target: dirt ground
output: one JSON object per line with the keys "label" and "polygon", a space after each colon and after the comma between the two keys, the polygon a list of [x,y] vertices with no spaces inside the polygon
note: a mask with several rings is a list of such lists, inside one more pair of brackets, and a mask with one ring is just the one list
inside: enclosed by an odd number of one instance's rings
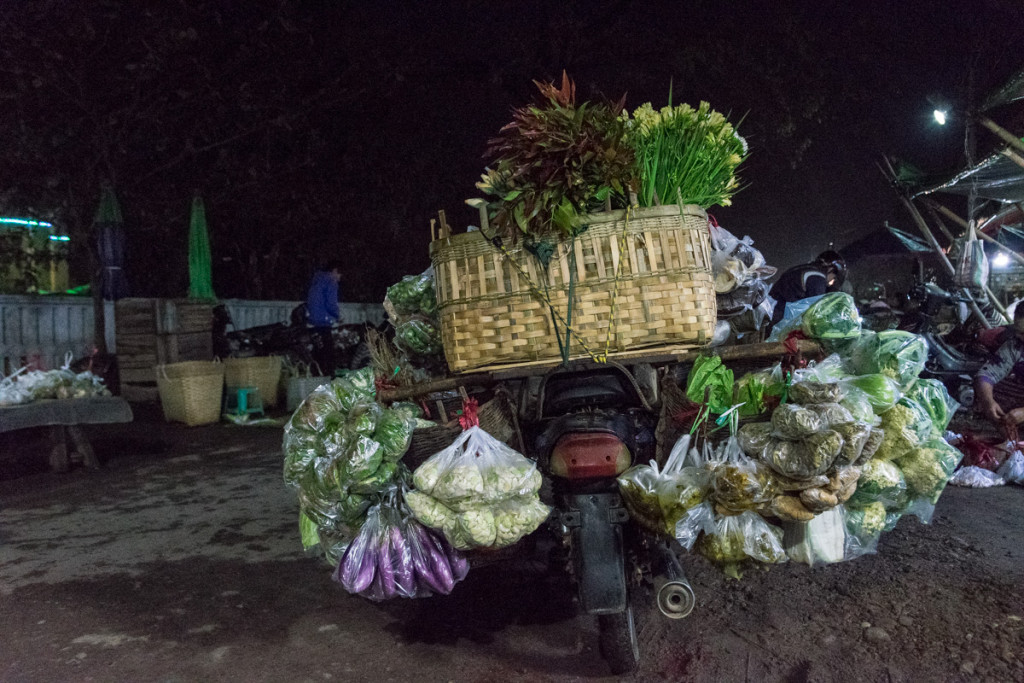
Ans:
{"label": "dirt ground", "polygon": [[[575,615],[569,587],[526,561],[475,569],[451,596],[376,604],[348,595],[332,581],[326,563],[303,555],[298,536],[296,499],[281,480],[280,428],[219,426],[191,428],[164,424],[152,406],[137,407],[133,425],[95,427],[88,431],[105,468],[58,475],[45,472],[43,456],[33,457],[31,435],[5,444],[0,460],[0,681],[595,681],[614,680],[598,656],[594,621]],[[1024,488],[1011,486],[985,489],[946,489],[931,526],[907,518],[882,538],[878,554],[819,569],[793,563],[747,573],[737,582],[696,556],[683,559],[699,600],[694,615],[683,621],[650,620],[641,634],[645,660],[636,681],[1024,681]]]}

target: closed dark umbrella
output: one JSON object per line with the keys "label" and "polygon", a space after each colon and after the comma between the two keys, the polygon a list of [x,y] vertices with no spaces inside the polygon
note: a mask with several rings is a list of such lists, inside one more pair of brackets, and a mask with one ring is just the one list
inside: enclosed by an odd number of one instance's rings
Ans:
{"label": "closed dark umbrella", "polygon": [[193,299],[210,300],[215,298],[212,286],[212,259],[204,205],[202,198],[197,196],[193,198],[190,222],[188,262],[189,266],[189,288],[188,297]]}
{"label": "closed dark umbrella", "polygon": [[94,222],[97,253],[101,268],[101,286],[103,299],[116,300],[128,296],[129,292],[128,282],[124,270],[126,264],[125,249],[125,240],[122,215],[116,196],[112,188],[106,187],[102,190],[100,203]]}

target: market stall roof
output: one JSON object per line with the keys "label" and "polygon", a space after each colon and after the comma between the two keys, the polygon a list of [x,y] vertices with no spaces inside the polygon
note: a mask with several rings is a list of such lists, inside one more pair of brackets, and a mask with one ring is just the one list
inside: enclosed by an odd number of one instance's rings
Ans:
{"label": "market stall roof", "polygon": [[904,231],[887,224],[885,228],[873,232],[863,238],[839,250],[847,262],[855,261],[869,256],[892,255],[904,255],[910,253],[931,253],[931,249],[921,237]]}

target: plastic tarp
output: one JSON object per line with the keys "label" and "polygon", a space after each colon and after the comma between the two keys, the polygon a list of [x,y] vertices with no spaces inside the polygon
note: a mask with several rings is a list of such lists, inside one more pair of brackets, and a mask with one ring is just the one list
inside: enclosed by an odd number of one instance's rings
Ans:
{"label": "plastic tarp", "polygon": [[917,197],[938,192],[966,195],[975,190],[979,198],[1008,203],[1024,202],[1024,168],[999,152],[990,156],[973,167],[963,170],[952,178],[940,184],[917,192],[912,196]]}
{"label": "plastic tarp", "polygon": [[7,432],[25,428],[64,425],[112,423],[132,422],[133,416],[130,406],[123,398],[106,396],[66,399],[47,399],[19,405],[0,407],[0,432]]}
{"label": "plastic tarp", "polygon": [[982,112],[993,108],[1017,101],[1024,100],[1024,69],[1022,69],[1012,76],[1006,84],[990,94],[981,107]]}
{"label": "plastic tarp", "polygon": [[921,238],[891,226],[887,225],[888,231],[895,237],[911,252],[932,253],[931,247]]}

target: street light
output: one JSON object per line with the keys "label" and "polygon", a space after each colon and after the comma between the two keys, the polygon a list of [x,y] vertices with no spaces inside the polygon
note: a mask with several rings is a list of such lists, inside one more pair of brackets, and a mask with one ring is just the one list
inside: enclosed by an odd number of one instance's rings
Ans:
{"label": "street light", "polygon": [[995,255],[992,261],[992,265],[997,268],[1003,268],[1008,266],[1010,262],[1010,258],[1005,252],[1000,252]]}
{"label": "street light", "polygon": [[939,109],[934,109],[933,115],[935,120],[938,125],[943,126],[947,123],[947,112],[943,110]]}

